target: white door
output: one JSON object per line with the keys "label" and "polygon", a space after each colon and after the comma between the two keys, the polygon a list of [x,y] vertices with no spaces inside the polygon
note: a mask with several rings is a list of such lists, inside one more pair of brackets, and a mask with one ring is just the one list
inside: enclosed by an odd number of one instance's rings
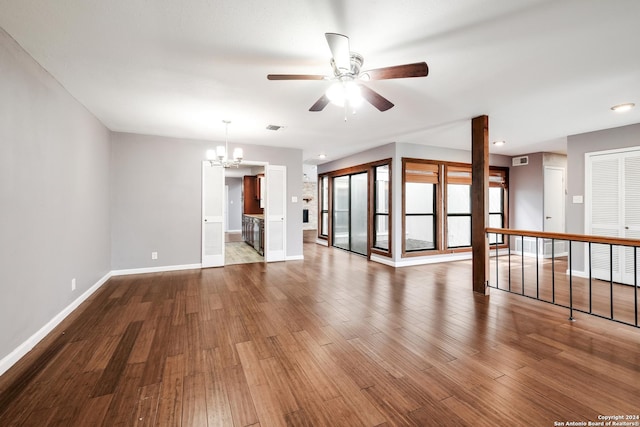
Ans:
{"label": "white door", "polygon": [[[586,222],[588,234],[615,237],[638,239],[640,235],[640,149],[620,152],[592,153],[587,155],[586,169],[587,175],[586,209],[587,217]],[[632,248],[614,246],[612,255],[608,245],[592,244],[592,269],[593,277],[604,280],[633,284],[634,261]],[[636,263],[640,269],[640,258]]]}
{"label": "white door", "polygon": [[[623,162],[623,184],[624,188],[623,203],[624,207],[623,216],[623,237],[633,239],[640,240],[640,150],[625,154]],[[623,269],[623,283],[634,284],[634,250],[631,246],[623,248],[624,254]],[[640,271],[640,248],[636,252],[636,266]],[[640,286],[640,272],[637,272],[637,282]]]}
{"label": "white door", "polygon": [[202,205],[202,268],[224,266],[224,242],[225,236],[224,232],[225,206],[224,188],[225,190],[224,169],[220,166],[212,166],[207,160],[203,162]]}
{"label": "white door", "polygon": [[267,165],[265,168],[265,197],[266,201],[264,214],[265,228],[265,242],[264,246],[266,262],[284,261],[286,256],[286,209],[287,205],[286,178],[286,166]]}
{"label": "white door", "polygon": [[551,232],[564,233],[565,229],[565,201],[564,168],[544,167],[544,198],[543,202],[544,210],[544,215],[543,230],[546,232]]}
{"label": "white door", "polygon": [[225,229],[224,227],[225,232],[229,232],[229,212],[230,208],[229,203],[229,186],[225,184],[225,193],[224,206],[226,207],[225,212]]}

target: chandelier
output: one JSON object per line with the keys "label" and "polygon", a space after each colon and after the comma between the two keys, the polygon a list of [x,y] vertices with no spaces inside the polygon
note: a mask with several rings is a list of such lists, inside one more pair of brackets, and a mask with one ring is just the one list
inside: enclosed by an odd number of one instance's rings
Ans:
{"label": "chandelier", "polygon": [[225,145],[217,146],[216,150],[207,150],[207,158],[212,166],[221,166],[225,168],[233,167],[238,168],[243,158],[243,152],[242,148],[235,148],[233,152],[233,157],[229,159],[228,138],[228,126],[231,122],[227,120],[222,121],[225,125]]}

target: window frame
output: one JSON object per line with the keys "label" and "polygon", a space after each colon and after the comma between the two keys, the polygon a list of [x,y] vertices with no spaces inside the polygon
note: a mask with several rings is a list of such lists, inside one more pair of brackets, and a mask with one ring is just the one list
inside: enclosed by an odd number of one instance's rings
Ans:
{"label": "window frame", "polygon": [[[372,166],[372,198],[371,196],[372,204],[371,237],[371,241],[370,244],[371,250],[384,255],[390,253],[392,244],[391,222],[392,214],[391,210],[392,186],[392,175],[391,177],[392,167],[391,162]],[[377,178],[378,168],[387,167],[388,180],[387,181],[387,193],[388,199],[385,213],[378,212],[378,184],[379,180]],[[387,229],[387,248],[376,246],[377,242],[377,230],[378,222],[377,220],[380,215],[386,217]]]}
{"label": "window frame", "polygon": [[[364,172],[367,172],[368,180],[368,189],[367,218],[368,224],[367,255],[367,259],[370,259],[372,253],[386,257],[392,257],[393,241],[393,158],[386,158],[381,160],[332,171],[325,172],[318,175],[318,181],[322,182],[323,178],[327,176],[328,184],[328,226],[327,235],[322,235],[320,229],[321,225],[318,229],[318,238],[326,241],[329,247],[333,247],[333,241],[332,237],[333,233],[333,178],[339,176],[352,175]],[[374,214],[375,188],[374,176],[376,167],[384,165],[388,165],[389,169],[389,193],[388,206],[389,218],[388,222],[389,242],[389,249],[387,250],[373,247],[375,227],[373,222],[375,218]],[[322,220],[322,205],[318,208],[319,225]],[[319,198],[319,203],[321,203],[322,193],[322,186],[318,184]]]}
{"label": "window frame", "polygon": [[[421,256],[427,254],[431,254],[438,251],[439,243],[442,239],[440,222],[441,214],[439,208],[442,196],[440,183],[441,177],[441,167],[438,161],[420,159],[402,158],[402,239],[401,243],[402,251],[402,257],[406,257]],[[407,250],[406,238],[407,222],[406,220],[408,215],[432,216],[434,229],[433,231],[434,241],[434,249],[425,249]],[[433,214],[407,214],[406,191],[406,182],[427,183],[433,184]],[[415,166],[417,172],[408,174],[407,169]],[[423,165],[423,168],[416,165]]]}
{"label": "window frame", "polygon": [[[318,225],[319,223],[318,232],[318,238],[328,240],[328,231],[330,228],[330,223],[331,219],[329,214],[331,205],[331,199],[329,196],[329,178],[326,174],[318,178],[319,185],[318,186],[318,201],[319,205],[318,214]],[[324,224],[323,217],[326,212],[327,216],[327,230],[323,229]],[[327,210],[324,209],[325,201],[326,201]],[[326,194],[324,189],[326,188]]]}
{"label": "window frame", "polygon": [[[420,256],[467,252],[472,251],[472,246],[458,246],[450,247],[448,240],[448,217],[472,217],[471,213],[448,213],[448,206],[447,193],[449,184],[462,184],[471,186],[471,164],[456,162],[440,161],[428,159],[402,158],[402,242],[402,257]],[[436,203],[434,210],[436,217],[435,223],[437,228],[434,233],[436,237],[436,244],[434,249],[406,251],[406,197],[407,163],[413,163],[433,165],[437,165],[439,175],[436,186],[437,196],[433,196]],[[502,187],[502,212],[488,212],[492,215],[501,214],[502,228],[508,228],[508,167],[490,166],[489,171],[489,187]],[[507,245],[503,236],[497,246],[503,248]],[[493,242],[492,247],[497,245]]]}

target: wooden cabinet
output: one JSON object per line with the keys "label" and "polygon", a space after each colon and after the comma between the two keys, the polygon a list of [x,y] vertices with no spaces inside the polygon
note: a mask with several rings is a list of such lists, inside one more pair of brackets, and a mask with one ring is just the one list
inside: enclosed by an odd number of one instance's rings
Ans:
{"label": "wooden cabinet", "polygon": [[243,176],[243,193],[244,205],[243,212],[246,214],[263,214],[263,208],[261,204],[260,192],[262,191],[260,179],[256,176]]}
{"label": "wooden cabinet", "polygon": [[264,221],[261,215],[243,215],[242,226],[242,230],[243,240],[257,251],[260,255],[264,255]]}

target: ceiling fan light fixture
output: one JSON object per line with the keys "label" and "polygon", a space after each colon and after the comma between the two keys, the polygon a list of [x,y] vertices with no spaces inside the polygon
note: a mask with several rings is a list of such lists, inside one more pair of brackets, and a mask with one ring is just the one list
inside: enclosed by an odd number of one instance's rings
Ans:
{"label": "ceiling fan light fixture", "polygon": [[363,100],[360,87],[359,85],[352,81],[337,81],[330,86],[326,93],[327,98],[335,105],[342,107],[347,103],[350,107],[356,108],[361,105]]}

